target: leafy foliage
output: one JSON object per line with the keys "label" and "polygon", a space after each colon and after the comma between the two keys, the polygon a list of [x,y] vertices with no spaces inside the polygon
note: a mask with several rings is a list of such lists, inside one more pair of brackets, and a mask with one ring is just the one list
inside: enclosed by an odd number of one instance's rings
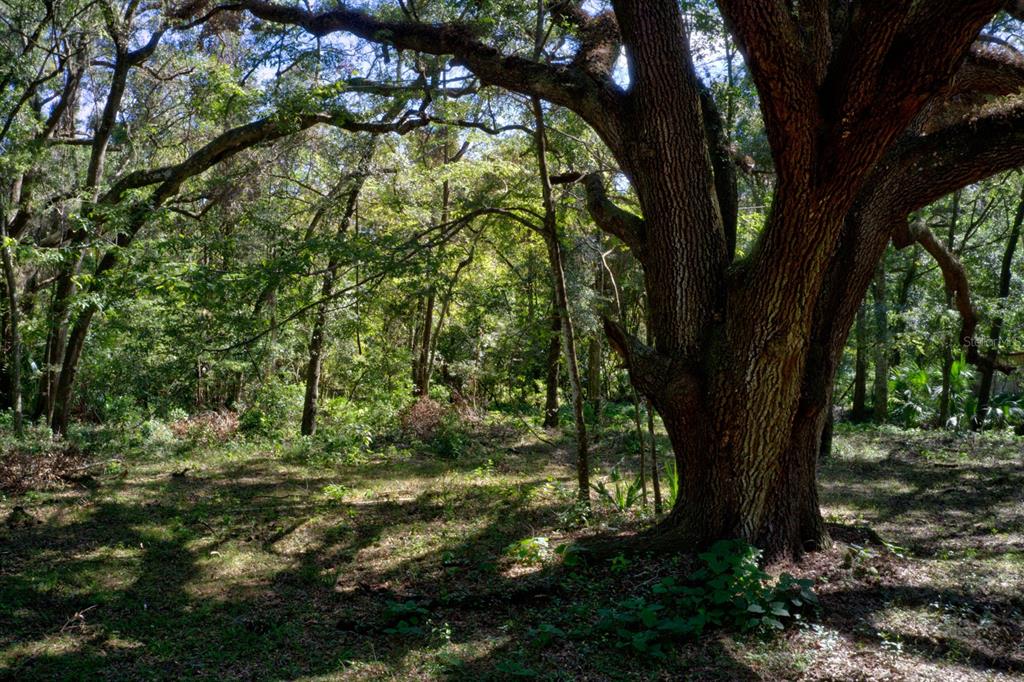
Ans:
{"label": "leafy foliage", "polygon": [[633,481],[626,481],[616,467],[611,470],[609,478],[613,487],[609,488],[603,480],[591,485],[592,489],[604,500],[621,513],[627,512],[637,502],[641,486],[641,480],[638,475]]}
{"label": "leafy foliage", "polygon": [[616,646],[658,656],[663,655],[663,645],[681,638],[696,637],[713,628],[722,628],[737,632],[763,633],[783,629],[786,624],[800,620],[817,609],[818,601],[810,582],[784,573],[774,583],[757,564],[761,554],[759,550],[740,540],[724,540],[716,543],[706,552],[698,555],[704,565],[693,572],[681,583],[670,577],[663,579],[654,585],[650,596],[630,597],[600,611],[596,629],[612,636]]}

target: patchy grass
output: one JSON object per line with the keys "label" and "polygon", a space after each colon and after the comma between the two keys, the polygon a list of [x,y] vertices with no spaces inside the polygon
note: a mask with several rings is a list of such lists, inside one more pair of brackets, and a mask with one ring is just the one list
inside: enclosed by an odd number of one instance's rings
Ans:
{"label": "patchy grass", "polygon": [[[135,450],[123,455],[124,466],[94,470],[89,481],[0,499],[0,584],[0,678],[34,679],[516,679],[915,679],[968,680],[1017,679],[1024,675],[1024,464],[1020,439],[990,434],[978,437],[881,430],[840,430],[835,456],[822,466],[823,507],[837,546],[786,570],[816,579],[824,610],[820,621],[769,640],[713,636],[680,645],[662,660],[627,653],[597,636],[580,637],[598,609],[681,569],[672,558],[623,557],[566,567],[555,549],[585,534],[642,525],[651,515],[637,505],[623,515],[600,501],[585,528],[572,510],[574,473],[567,441],[549,443],[505,427],[481,437],[464,457],[443,462],[415,448],[390,448],[387,454],[348,464],[305,464],[294,448],[209,440],[198,446]],[[597,451],[605,473],[620,461],[626,440],[608,431]]]}

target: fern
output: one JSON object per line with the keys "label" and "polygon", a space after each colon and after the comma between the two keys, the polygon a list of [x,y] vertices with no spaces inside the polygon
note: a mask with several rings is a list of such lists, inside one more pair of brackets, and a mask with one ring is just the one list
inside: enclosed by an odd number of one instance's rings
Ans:
{"label": "fern", "polygon": [[675,460],[671,458],[666,460],[665,465],[665,475],[667,486],[665,500],[666,506],[670,509],[674,506],[679,490],[679,480]]}

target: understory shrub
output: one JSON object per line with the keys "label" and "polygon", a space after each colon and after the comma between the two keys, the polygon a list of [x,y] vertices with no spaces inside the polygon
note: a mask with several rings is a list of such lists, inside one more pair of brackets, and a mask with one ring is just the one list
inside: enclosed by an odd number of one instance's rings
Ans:
{"label": "understory shrub", "polygon": [[467,453],[473,441],[469,426],[472,416],[464,416],[456,406],[447,406],[429,397],[422,397],[401,411],[399,417],[401,431],[407,436],[422,442],[434,454],[443,459],[458,459]]}
{"label": "understory shrub", "polygon": [[450,411],[445,413],[428,442],[428,446],[434,454],[444,459],[457,459],[465,455],[471,444],[472,439],[461,416],[456,411]]}
{"label": "understory shrub", "polygon": [[296,384],[287,384],[276,381],[268,381],[259,387],[250,397],[245,408],[239,417],[239,430],[244,433],[258,436],[271,437],[279,436],[299,422],[303,400],[303,386]]}
{"label": "understory shrub", "polygon": [[612,469],[609,478],[610,486],[603,481],[590,485],[593,490],[620,513],[625,513],[636,503],[641,489],[641,477],[636,477],[632,482],[624,479],[617,467]]}
{"label": "understory shrub", "polygon": [[775,583],[759,566],[761,551],[740,540],[724,540],[716,543],[706,552],[698,555],[704,565],[690,574],[682,584],[670,576],[653,585],[651,597],[631,597],[600,611],[596,629],[610,635],[618,647],[661,656],[663,645],[674,640],[699,636],[708,630],[720,628],[742,633],[763,633],[779,630],[817,609],[818,600],[811,588],[811,581],[798,579],[784,572]]}

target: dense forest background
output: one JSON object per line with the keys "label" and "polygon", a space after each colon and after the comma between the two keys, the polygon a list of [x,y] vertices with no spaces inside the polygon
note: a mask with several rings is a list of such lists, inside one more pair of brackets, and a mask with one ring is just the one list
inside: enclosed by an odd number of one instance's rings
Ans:
{"label": "dense forest background", "polygon": [[[417,395],[542,417],[552,361],[553,298],[529,100],[485,89],[444,59],[398,54],[342,39],[307,40],[268,23],[244,32],[236,15],[217,16],[193,28],[142,2],[105,14],[97,4],[33,3],[8,6],[3,140],[7,266],[4,305],[3,407],[11,412],[17,371],[27,420],[64,429],[69,421],[136,423],[209,410],[237,410],[245,429],[294,435],[299,429],[311,354],[318,354],[322,416],[338,426],[358,415],[379,427]],[[998,427],[1021,424],[1019,382],[972,369],[958,344],[960,321],[941,271],[922,247],[889,251],[859,314],[837,380],[836,405],[853,419],[961,429],[981,420]],[[642,338],[647,320],[641,271],[619,240],[600,234],[588,216],[582,181],[554,185],[558,232],[589,419],[600,402],[631,403],[628,379],[605,339],[600,316],[619,317]],[[981,353],[1021,349],[1021,259],[1016,257],[1023,203],[1020,175],[1014,170],[954,193],[919,213],[961,263],[973,288]],[[755,91],[740,57],[715,11],[698,3],[690,10],[698,31],[697,68],[724,111],[724,132],[738,172],[739,251],[749,248],[764,222],[774,182]],[[544,113],[552,176],[603,169],[616,199],[627,208],[635,202],[598,139],[572,116],[556,109]],[[160,205],[138,215],[136,181],[163,181]],[[322,109],[348,112],[348,124],[313,127],[302,113]],[[13,366],[10,300],[17,300],[21,366]],[[274,122],[275,130],[233,142],[253,120]],[[66,353],[69,332],[80,348],[79,357]],[[72,374],[64,395],[57,396],[61,373]],[[121,90],[107,93],[113,74]],[[181,169],[172,180],[156,175]]]}
{"label": "dense forest background", "polygon": [[[337,652],[317,649],[333,627],[358,642],[385,641],[376,659],[344,652],[367,679],[487,670],[498,679],[537,675],[564,663],[583,677],[620,664],[625,676],[668,671],[695,652],[662,652],[663,632],[702,634],[705,624],[665,625],[635,602],[615,602],[619,647],[651,660],[609,663],[605,653],[550,643],[592,639],[555,615],[585,582],[517,586],[539,566],[576,566],[575,539],[649,527],[682,503],[673,442],[655,404],[631,382],[619,331],[653,345],[651,290],[628,228],[643,212],[632,184],[598,133],[576,113],[533,96],[493,87],[459,60],[266,19],[205,1],[0,0],[0,330],[0,500],[11,550],[0,550],[0,595],[20,611],[0,618],[0,674],[83,675],[105,669],[90,634],[133,612],[123,637],[157,644],[152,660],[116,653],[125,680],[156,659],[169,676],[229,669],[240,677],[266,674],[274,647],[294,647],[295,674],[330,673]],[[913,656],[980,675],[1022,672],[1019,595],[982,603],[947,595],[961,562],[914,582],[909,562],[925,557],[978,562],[979,583],[1011,594],[1021,583],[1019,456],[1024,449],[1024,246],[1024,174],[1008,169],[964,186],[913,213],[911,223],[930,234],[886,247],[841,354],[820,451],[825,522],[842,547],[827,555],[852,583],[822,600],[835,619],[800,638],[839,632],[856,648],[854,603],[932,605],[946,616],[965,604],[995,620],[998,636],[975,616],[956,649],[875,621],[872,664],[897,676],[913,669]],[[779,188],[776,158],[754,76],[715,2],[682,2],[699,87],[717,108],[715,176],[734,182],[735,261],[756,256]],[[387,21],[478,22],[499,49],[554,65],[572,60],[582,40],[569,3],[459,2],[360,3]],[[190,609],[204,598],[185,589],[200,557],[231,552],[224,543],[259,538],[268,556],[237,555],[237,575],[272,588],[273,597],[234,594],[213,617],[218,639],[235,641],[225,660],[206,650]],[[464,595],[434,604],[426,586],[471,575],[479,588],[498,573],[534,645],[524,654],[525,631],[483,653],[453,645],[449,624],[501,638]],[[796,676],[802,655],[729,644],[697,657],[706,677]],[[1000,96],[1024,86],[1024,34],[1014,16],[999,12],[974,53],[998,61]],[[624,581],[641,590],[679,568],[612,550],[582,603],[607,606]],[[368,551],[395,519],[434,508],[448,524],[475,515],[496,527],[437,530],[430,514],[408,532],[430,536],[418,550],[399,544],[388,549],[418,567],[398,569]],[[118,545],[142,547],[142,571],[107,586],[74,556]],[[946,539],[976,531],[981,545],[945,547],[937,537],[944,495],[951,509],[981,513],[986,527],[956,526]],[[140,594],[156,600],[189,632],[180,651],[128,603]],[[372,606],[300,627],[346,579]],[[762,583],[757,550],[743,543],[716,548]],[[321,543],[269,556],[310,519]],[[58,635],[89,651],[75,662],[41,633],[56,616]],[[96,537],[97,527],[142,527],[147,511],[153,504],[160,530]],[[634,74],[618,52],[609,60],[610,79],[625,88]],[[887,577],[916,585],[907,592],[868,592]],[[801,617],[787,601],[785,615],[751,628],[787,627]],[[280,632],[251,614],[262,608],[288,626]],[[333,525],[364,524],[345,540],[325,529]],[[56,646],[43,657],[21,644],[34,639]],[[436,615],[446,607],[474,613],[467,621]],[[92,601],[116,615],[94,626]],[[850,662],[819,679],[852,679]],[[62,505],[100,505],[80,519]],[[438,650],[410,658],[422,636]],[[51,576],[43,566],[56,555],[65,563]],[[812,559],[797,576],[820,578]],[[260,496],[276,499],[273,510],[253,505]],[[984,512],[986,488],[999,508]],[[596,17],[605,3],[583,3]],[[149,478],[168,487],[143,491]]]}

